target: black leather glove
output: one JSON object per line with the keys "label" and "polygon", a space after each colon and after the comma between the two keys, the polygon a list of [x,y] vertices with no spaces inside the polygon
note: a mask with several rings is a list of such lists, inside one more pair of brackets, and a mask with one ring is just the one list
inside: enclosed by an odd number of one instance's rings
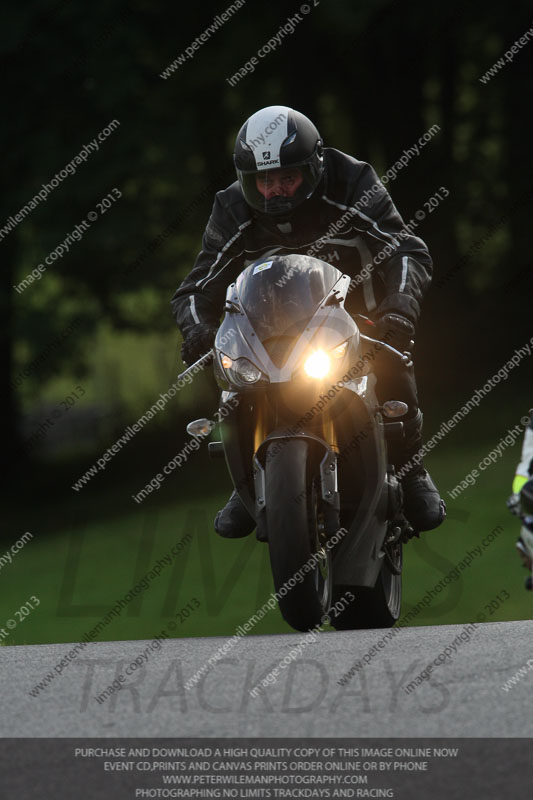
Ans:
{"label": "black leather glove", "polygon": [[376,337],[402,352],[411,350],[415,332],[415,326],[408,318],[398,313],[392,312],[387,312],[380,316],[376,322]]}
{"label": "black leather glove", "polygon": [[187,366],[191,365],[208,352],[212,348],[218,328],[209,324],[200,323],[191,328],[181,346],[181,356],[182,360]]}

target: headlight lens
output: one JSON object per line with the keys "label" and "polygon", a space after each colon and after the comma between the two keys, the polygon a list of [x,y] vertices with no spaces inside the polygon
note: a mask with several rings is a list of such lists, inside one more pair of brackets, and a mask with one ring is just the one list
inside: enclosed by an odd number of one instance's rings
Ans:
{"label": "headlight lens", "polygon": [[241,381],[245,383],[250,384],[257,382],[261,377],[261,371],[251,362],[245,358],[238,358],[233,365],[233,370]]}
{"label": "headlight lens", "polygon": [[326,377],[331,370],[332,364],[332,360],[339,361],[345,356],[348,346],[348,339],[346,341],[332,349],[327,353],[322,350],[318,350],[312,353],[306,360],[304,364],[304,370],[307,375],[312,378],[319,379]]}
{"label": "headlight lens", "polygon": [[251,361],[243,357],[234,360],[225,354],[221,354],[220,360],[229,381],[234,384],[243,385],[248,385],[256,383],[262,376],[261,370],[254,365]]}
{"label": "headlight lens", "polygon": [[318,379],[323,378],[328,374],[331,364],[330,357],[323,350],[318,350],[311,354],[306,360],[304,364],[304,370],[309,377]]}

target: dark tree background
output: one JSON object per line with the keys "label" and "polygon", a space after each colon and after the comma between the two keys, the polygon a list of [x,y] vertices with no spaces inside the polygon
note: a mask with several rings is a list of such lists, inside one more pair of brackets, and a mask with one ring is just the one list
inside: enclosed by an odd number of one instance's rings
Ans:
{"label": "dark tree background", "polygon": [[[418,231],[427,242],[435,262],[435,281],[425,303],[417,344],[418,375],[426,405],[454,396],[459,404],[532,335],[529,217],[532,209],[531,104],[533,84],[533,41],[486,83],[478,80],[532,24],[530,2],[424,2],[321,0],[279,47],[233,88],[226,82],[301,6],[274,0],[265,7],[250,0],[166,81],[159,74],[231,3],[171,4],[149,0],[78,2],[33,0],[5,8],[1,34],[4,190],[0,202],[0,227],[113,119],[121,123],[96,153],[0,242],[2,261],[2,320],[0,344],[0,400],[4,434],[3,457],[25,461],[20,449],[23,421],[51,379],[68,374],[83,380],[93,337],[107,323],[112,336],[129,329],[148,336],[155,331],[166,333],[173,354],[178,340],[169,309],[169,297],[193,263],[215,191],[233,181],[231,156],[234,136],[245,118],[262,106],[277,103],[293,106],[313,118],[328,144],[372,163],[381,175],[435,123],[440,131],[388,188],[406,220],[443,184],[451,196],[422,223]],[[13,288],[116,186],[124,196],[38,282],[19,295]],[[75,332],[48,357],[46,371],[34,371],[19,389],[12,379],[75,320]],[[518,385],[523,393],[532,388],[530,364],[523,365]]]}

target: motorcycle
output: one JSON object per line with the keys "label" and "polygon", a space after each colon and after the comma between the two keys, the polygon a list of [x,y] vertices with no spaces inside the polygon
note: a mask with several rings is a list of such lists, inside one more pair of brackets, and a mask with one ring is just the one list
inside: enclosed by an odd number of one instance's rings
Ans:
{"label": "motorcycle", "polygon": [[[400,615],[402,591],[402,546],[415,533],[402,513],[402,488],[387,457],[387,442],[404,434],[401,418],[407,411],[407,404],[392,400],[380,405],[375,394],[376,379],[370,367],[375,356],[383,348],[409,366],[410,356],[362,332],[374,324],[363,316],[352,317],[344,308],[351,278],[330,264],[304,255],[272,256],[248,265],[227,290],[224,316],[211,351],[189,369],[212,356],[216,381],[222,390],[219,412],[222,442],[209,442],[210,457],[224,457],[239,497],[256,522],[256,539],[268,545],[273,579],[281,615],[295,630],[304,631],[317,627],[326,611],[350,591],[354,599],[330,623],[339,630],[392,626]],[[205,436],[214,428],[212,422],[201,418],[186,426],[190,435]]]}

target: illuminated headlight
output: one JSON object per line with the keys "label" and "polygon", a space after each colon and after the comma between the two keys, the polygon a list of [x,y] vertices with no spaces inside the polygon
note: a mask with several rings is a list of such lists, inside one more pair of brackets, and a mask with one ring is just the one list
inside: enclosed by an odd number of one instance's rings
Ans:
{"label": "illuminated headlight", "polygon": [[327,376],[331,369],[332,361],[340,361],[346,353],[348,345],[348,340],[347,340],[331,350],[327,353],[322,350],[317,350],[308,357],[304,364],[304,370],[309,377],[320,379]]}
{"label": "illuminated headlight", "polygon": [[318,350],[311,354],[306,360],[304,366],[304,370],[309,377],[318,379],[323,378],[328,374],[331,364],[330,358],[323,350]]}

